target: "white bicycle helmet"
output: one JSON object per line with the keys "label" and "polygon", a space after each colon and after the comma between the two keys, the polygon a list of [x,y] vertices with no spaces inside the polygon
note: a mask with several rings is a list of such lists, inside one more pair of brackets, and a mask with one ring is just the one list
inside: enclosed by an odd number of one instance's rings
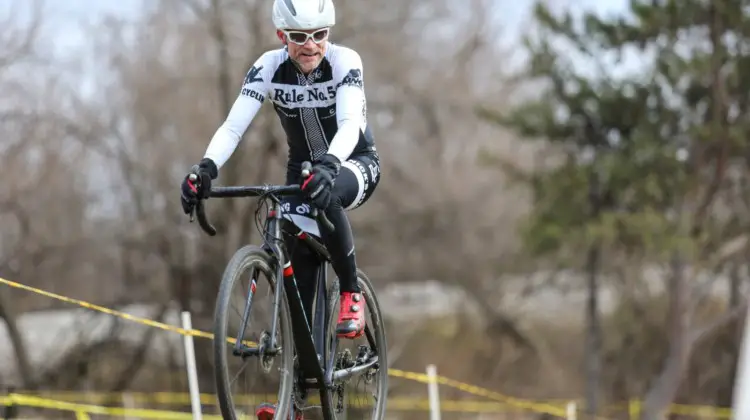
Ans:
{"label": "white bicycle helmet", "polygon": [[272,12],[272,17],[274,25],[278,29],[309,30],[332,26],[335,24],[335,9],[332,0],[274,0]]}

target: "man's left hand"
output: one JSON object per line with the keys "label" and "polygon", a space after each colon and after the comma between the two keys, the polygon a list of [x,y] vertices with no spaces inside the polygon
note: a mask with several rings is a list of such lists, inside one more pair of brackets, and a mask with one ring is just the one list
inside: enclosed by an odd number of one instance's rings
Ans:
{"label": "man's left hand", "polygon": [[324,211],[329,206],[331,199],[331,191],[340,170],[340,160],[336,157],[330,154],[325,154],[313,162],[312,172],[310,176],[305,179],[301,187],[302,191],[306,193],[313,206]]}

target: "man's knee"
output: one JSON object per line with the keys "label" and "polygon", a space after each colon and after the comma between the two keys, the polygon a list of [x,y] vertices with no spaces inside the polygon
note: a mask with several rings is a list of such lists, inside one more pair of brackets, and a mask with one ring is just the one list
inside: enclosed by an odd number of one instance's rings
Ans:
{"label": "man's knee", "polygon": [[362,155],[349,159],[346,163],[348,176],[347,179],[347,193],[346,198],[343,202],[344,207],[349,210],[359,207],[369,199],[379,182],[380,176],[379,160],[375,157],[366,155]]}
{"label": "man's knee", "polygon": [[[348,197],[352,196],[352,188],[351,181],[348,179],[350,175],[343,171],[336,180],[332,189],[331,190],[331,198],[326,210],[326,214],[330,211],[336,211],[343,210]],[[356,189],[353,193],[356,194]]]}
{"label": "man's knee", "polygon": [[344,207],[343,204],[344,198],[341,194],[337,194],[332,190],[331,199],[326,209],[326,213],[333,212],[342,211]]}

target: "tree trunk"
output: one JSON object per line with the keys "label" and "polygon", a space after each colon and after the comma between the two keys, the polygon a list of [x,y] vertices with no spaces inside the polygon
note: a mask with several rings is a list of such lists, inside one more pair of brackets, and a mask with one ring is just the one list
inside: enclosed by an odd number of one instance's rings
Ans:
{"label": "tree trunk", "polygon": [[36,386],[33,370],[31,365],[23,338],[17,326],[16,319],[5,298],[3,293],[0,293],[0,319],[4,320],[7,326],[10,340],[13,347],[14,355],[17,363],[18,373],[21,378],[21,382],[26,390],[33,390]]}
{"label": "tree trunk", "polygon": [[669,283],[670,302],[668,320],[669,342],[669,351],[661,372],[648,391],[645,400],[641,420],[662,420],[669,405],[673,402],[676,395],[684,372],[688,363],[693,343],[689,337],[688,313],[687,309],[689,296],[686,282],[685,265],[681,255],[677,254],[673,257],[672,274]]}
{"label": "tree trunk", "polygon": [[[127,390],[131,385],[135,379],[137,374],[146,362],[150,346],[152,345],[154,339],[161,331],[155,328],[149,328],[146,332],[140,344],[134,352],[129,361],[127,361],[126,366],[121,372],[118,379],[110,388],[110,393],[121,393]],[[159,322],[163,322],[167,311],[169,307],[168,302],[161,305],[156,315],[153,319]]]}
{"label": "tree trunk", "polygon": [[[585,353],[586,391],[586,410],[589,415],[594,416],[598,413],[601,366],[600,353],[602,338],[601,326],[599,314],[598,287],[598,278],[600,254],[599,244],[596,240],[591,245],[587,254],[586,268],[587,274],[587,288],[588,292],[586,310],[586,334]],[[594,170],[589,176],[589,200],[591,220],[596,220],[599,216],[601,209],[601,195],[598,172]]]}
{"label": "tree trunk", "polygon": [[598,284],[598,278],[599,252],[598,246],[593,245],[589,251],[587,261],[588,283],[588,293],[586,309],[586,317],[587,327],[585,356],[586,370],[586,412],[592,416],[598,414],[601,367],[600,353],[602,338],[601,326],[599,317]]}
{"label": "tree trunk", "polygon": [[[738,368],[739,347],[742,337],[742,333],[744,325],[741,316],[729,323],[726,334],[721,334],[721,339],[717,342],[717,346],[721,349],[721,354],[726,356],[726,362],[718,367],[721,371],[724,378],[717,391],[715,403],[718,406],[727,407],[732,405],[732,393],[736,378],[736,372]],[[741,265],[739,261],[734,261],[730,270],[729,285],[729,302],[730,310],[733,310],[740,306]]]}
{"label": "tree trunk", "polygon": [[211,0],[211,26],[213,35],[215,39],[219,54],[218,69],[218,90],[220,93],[222,111],[223,115],[227,115],[233,102],[234,93],[231,89],[231,76],[228,40],[224,28],[224,24],[221,13],[222,8],[219,0]]}

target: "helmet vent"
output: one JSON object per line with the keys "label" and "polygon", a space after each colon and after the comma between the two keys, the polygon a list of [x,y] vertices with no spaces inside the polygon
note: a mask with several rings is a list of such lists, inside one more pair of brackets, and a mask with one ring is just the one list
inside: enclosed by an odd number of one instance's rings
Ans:
{"label": "helmet vent", "polygon": [[[289,10],[291,12],[292,16],[296,16],[298,14],[297,13],[292,0],[284,0],[284,2],[286,6]],[[321,8],[322,6],[322,0],[321,1]]]}
{"label": "helmet vent", "polygon": [[325,0],[319,0],[319,11],[321,14],[324,10],[325,4]]}

